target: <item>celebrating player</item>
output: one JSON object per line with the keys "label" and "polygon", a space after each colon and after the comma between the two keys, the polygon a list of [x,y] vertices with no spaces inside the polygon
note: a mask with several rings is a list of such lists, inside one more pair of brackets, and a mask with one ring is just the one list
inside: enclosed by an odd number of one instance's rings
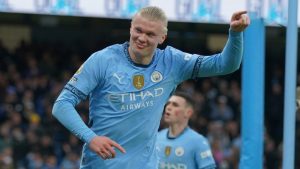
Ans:
{"label": "celebrating player", "polygon": [[[249,19],[244,11],[234,13],[231,19],[229,34],[229,38],[222,52],[211,56],[203,56],[196,54],[189,54],[169,46],[164,49],[157,49],[158,45],[163,43],[167,37],[167,28],[168,22],[165,14],[159,7],[144,7],[134,15],[131,22],[129,42],[112,45],[94,53],[86,60],[65,86],[53,106],[53,115],[68,129],[84,142],[81,165],[81,169],[99,168],[104,169],[157,169],[158,165],[157,155],[155,146],[158,129],[164,106],[171,94],[182,81],[193,78],[228,74],[238,69],[241,62],[243,51],[243,42],[242,31],[249,25]],[[89,96],[89,121],[87,125],[83,122],[75,108],[78,103]]]}

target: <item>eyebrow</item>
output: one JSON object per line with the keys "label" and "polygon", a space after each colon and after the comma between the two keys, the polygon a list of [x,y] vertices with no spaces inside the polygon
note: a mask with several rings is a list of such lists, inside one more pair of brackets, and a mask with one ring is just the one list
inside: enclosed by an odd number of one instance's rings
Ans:
{"label": "eyebrow", "polygon": [[172,101],[168,101],[166,105],[172,104],[176,106],[180,105],[179,104],[178,102]]}
{"label": "eyebrow", "polygon": [[151,31],[147,31],[143,30],[140,26],[135,26],[134,29],[141,31],[147,34],[157,35],[155,32]]}

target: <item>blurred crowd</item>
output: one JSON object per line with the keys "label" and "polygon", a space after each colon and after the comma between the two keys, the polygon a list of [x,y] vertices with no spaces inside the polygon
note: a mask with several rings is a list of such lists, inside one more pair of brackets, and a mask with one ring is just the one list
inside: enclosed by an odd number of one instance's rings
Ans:
{"label": "blurred crowd", "polygon": [[[51,114],[53,103],[64,85],[83,62],[93,51],[81,51],[77,49],[65,47],[60,44],[27,44],[23,42],[15,51],[9,52],[0,44],[0,169],[75,169],[79,167],[82,142],[75,137],[60,124]],[[177,90],[183,90],[193,95],[196,102],[196,112],[190,122],[191,127],[208,138],[212,148],[213,154],[219,169],[237,169],[239,164],[241,140],[240,136],[241,98],[241,92],[240,71],[230,75],[186,81],[179,86]],[[275,64],[269,67],[268,77],[266,77],[265,127],[264,138],[264,169],[281,169],[282,153],[283,107],[283,70],[281,66]],[[78,104],[77,109],[85,122],[88,120],[88,101]],[[296,143],[296,168],[300,168],[299,159],[300,145]],[[300,122],[300,112],[297,111],[297,128]],[[300,131],[297,129],[296,137],[299,143],[300,137]]]}

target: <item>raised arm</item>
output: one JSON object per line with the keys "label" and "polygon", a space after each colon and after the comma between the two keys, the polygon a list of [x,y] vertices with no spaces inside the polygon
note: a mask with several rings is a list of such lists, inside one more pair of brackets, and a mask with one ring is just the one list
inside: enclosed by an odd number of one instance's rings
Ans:
{"label": "raised arm", "polygon": [[250,20],[248,16],[246,15],[246,11],[240,11],[233,14],[231,20],[229,32],[229,36],[225,46],[221,53],[216,54],[209,56],[204,56],[202,60],[201,61],[200,67],[198,76],[201,77],[213,76],[218,75],[223,75],[231,73],[239,69],[242,60],[243,52],[243,38],[242,31],[244,31],[246,27],[250,24]]}
{"label": "raised arm", "polygon": [[232,15],[230,25],[230,29],[236,32],[240,32],[244,31],[249,24],[250,24],[250,20],[248,16],[246,15],[247,11],[240,11],[236,12]]}

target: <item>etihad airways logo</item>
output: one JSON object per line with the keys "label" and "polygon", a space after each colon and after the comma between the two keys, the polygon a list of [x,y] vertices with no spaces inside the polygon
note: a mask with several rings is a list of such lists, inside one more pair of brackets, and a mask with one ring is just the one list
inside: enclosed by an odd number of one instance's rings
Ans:
{"label": "etihad airways logo", "polygon": [[107,97],[108,101],[112,103],[116,103],[116,105],[121,111],[125,111],[139,109],[143,108],[150,107],[154,106],[154,98],[161,96],[164,92],[164,89],[162,88],[156,88],[154,89],[148,90],[135,92],[123,93],[115,94],[111,94],[107,95]]}
{"label": "etihad airways logo", "polygon": [[142,91],[134,92],[125,93],[113,94],[109,94],[108,97],[109,101],[114,102],[119,102],[123,103],[128,102],[142,101],[146,99],[153,98],[160,96],[163,94],[164,90],[163,88],[154,88],[156,89]]}
{"label": "etihad airways logo", "polygon": [[187,165],[186,165],[182,163],[172,163],[164,162],[160,162],[159,167],[159,169],[187,169]]}

